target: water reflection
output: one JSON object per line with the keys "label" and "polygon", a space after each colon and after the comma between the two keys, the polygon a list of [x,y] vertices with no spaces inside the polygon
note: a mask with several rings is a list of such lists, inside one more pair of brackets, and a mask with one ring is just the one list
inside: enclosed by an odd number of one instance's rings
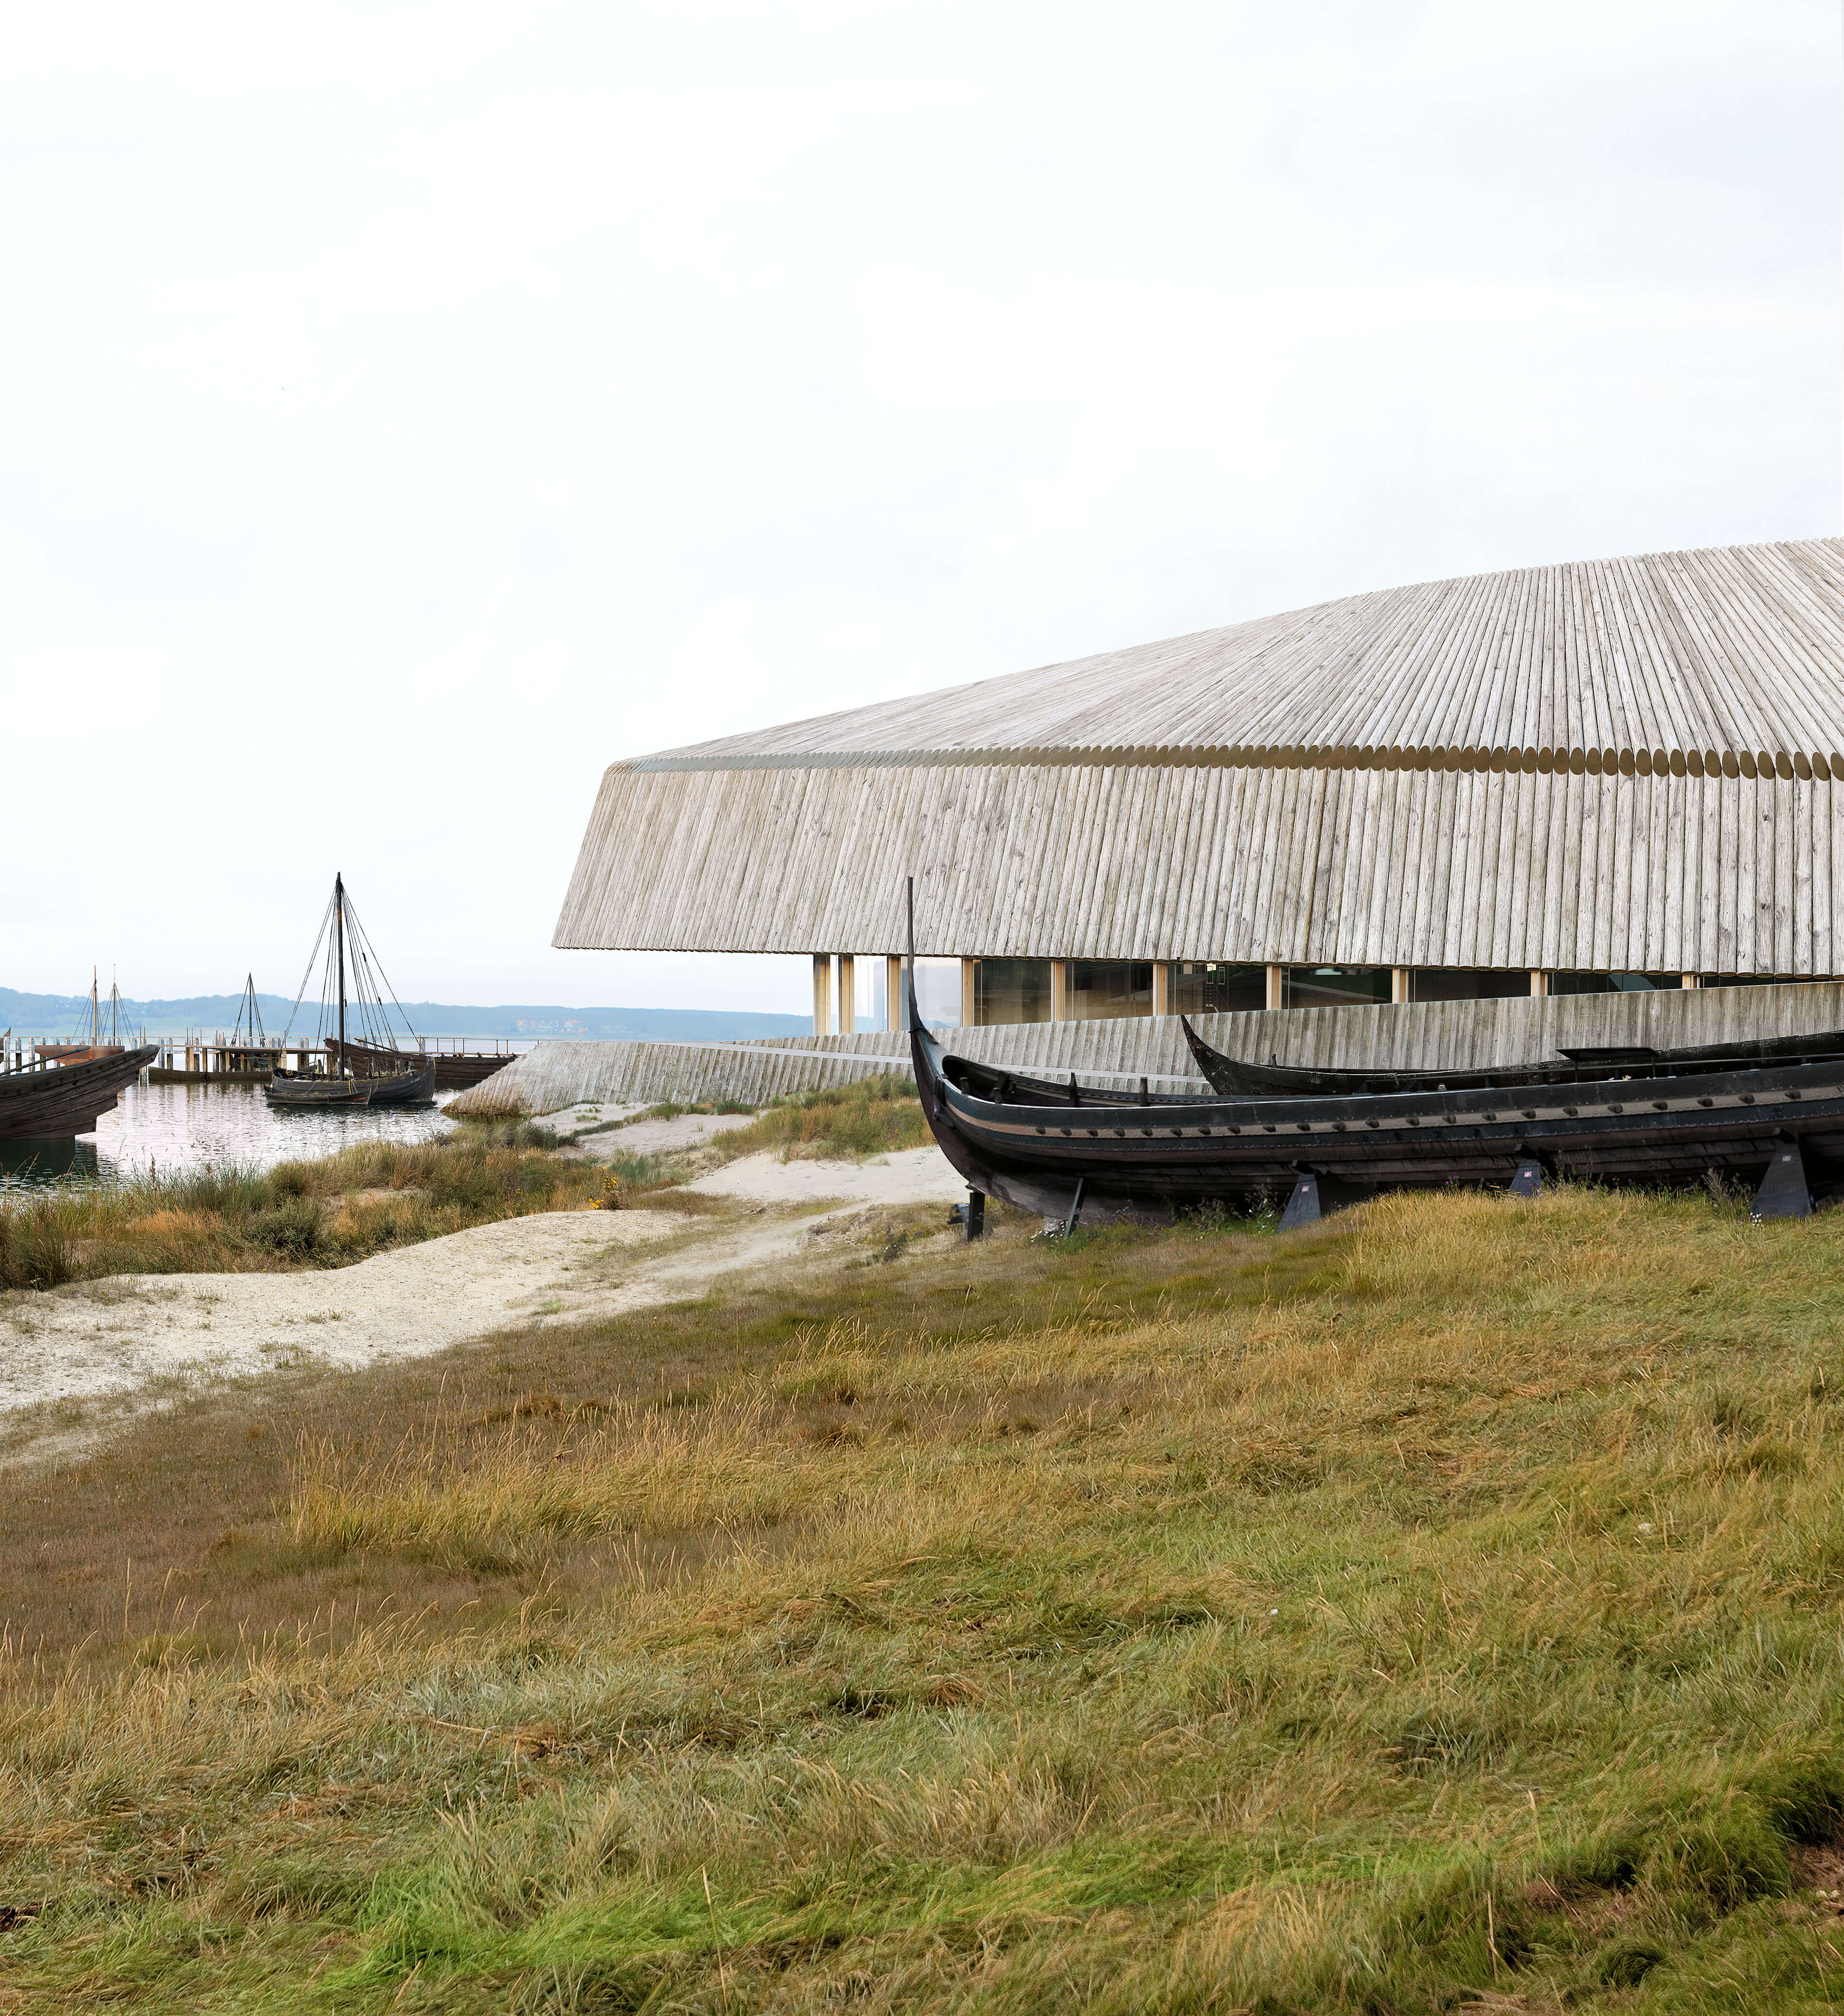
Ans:
{"label": "water reflection", "polygon": [[94,1135],[61,1143],[0,1143],[0,1190],[41,1187],[56,1183],[106,1186],[135,1175],[214,1167],[268,1168],[284,1160],[316,1159],[357,1143],[382,1139],[410,1143],[439,1137],[455,1127],[438,1106],[299,1112],[271,1110],[258,1086],[193,1084],[136,1085],[124,1090],[114,1109],[102,1116]]}

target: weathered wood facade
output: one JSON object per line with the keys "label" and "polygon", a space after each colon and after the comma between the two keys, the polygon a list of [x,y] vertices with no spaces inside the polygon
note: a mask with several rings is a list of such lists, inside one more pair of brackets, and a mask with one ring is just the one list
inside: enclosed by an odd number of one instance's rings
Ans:
{"label": "weathered wood facade", "polygon": [[951,956],[1826,976],[1844,963],[1844,541],[1824,540],[1537,569],[1405,589],[615,765],[606,773],[556,930],[559,946],[776,952],[895,949],[903,877],[915,876],[919,950]]}

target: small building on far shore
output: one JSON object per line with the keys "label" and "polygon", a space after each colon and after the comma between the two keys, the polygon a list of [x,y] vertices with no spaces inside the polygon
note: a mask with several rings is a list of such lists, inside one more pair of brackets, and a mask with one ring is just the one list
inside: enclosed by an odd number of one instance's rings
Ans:
{"label": "small building on far shore", "polygon": [[1726,988],[1831,977],[1844,963],[1844,541],[1821,539],[1540,567],[1378,592],[1267,618],[611,764],[603,778],[553,941],[559,947],[807,954],[813,958],[815,1034],[895,1026],[905,877],[915,877],[919,991],[926,1020],[950,1026],[1121,1021],[1171,1015]]}

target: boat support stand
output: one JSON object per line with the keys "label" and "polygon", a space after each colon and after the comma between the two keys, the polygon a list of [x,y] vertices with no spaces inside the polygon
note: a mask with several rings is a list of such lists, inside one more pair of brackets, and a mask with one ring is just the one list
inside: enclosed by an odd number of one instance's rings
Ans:
{"label": "boat support stand", "polygon": [[1777,1144],[1755,1196],[1751,1209],[1751,1219],[1756,1223],[1771,1219],[1803,1218],[1812,1215],[1813,1204],[1802,1155],[1797,1140],[1784,1139]]}
{"label": "boat support stand", "polygon": [[1281,1233],[1302,1229],[1342,1208],[1371,1200],[1377,1193],[1375,1186],[1330,1176],[1321,1177],[1311,1172],[1302,1172],[1298,1177],[1277,1226]]}

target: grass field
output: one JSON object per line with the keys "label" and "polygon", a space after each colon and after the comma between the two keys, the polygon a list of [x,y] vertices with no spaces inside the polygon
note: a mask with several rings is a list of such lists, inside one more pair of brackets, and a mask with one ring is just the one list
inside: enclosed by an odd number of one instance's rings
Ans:
{"label": "grass field", "polygon": [[1218,1226],[1035,1243],[1005,1213],[996,1237],[582,1329],[516,1334],[439,1359],[198,1397],[61,1470],[0,1474],[6,1658],[0,1721],[0,2008],[385,2011],[1103,2011],[1825,2010],[1843,2003],[1844,1219],[1752,1227],[1734,1206],[1562,1191],[1525,1206],[1486,1197],[1397,1198],[1287,1239]]}

